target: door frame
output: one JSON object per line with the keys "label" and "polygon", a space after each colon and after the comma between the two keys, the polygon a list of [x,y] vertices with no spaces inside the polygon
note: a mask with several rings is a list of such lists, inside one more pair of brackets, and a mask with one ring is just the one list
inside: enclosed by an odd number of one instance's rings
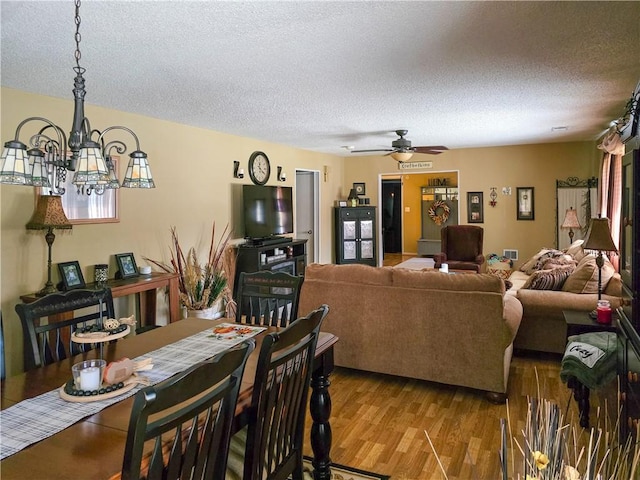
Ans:
{"label": "door frame", "polygon": [[[462,189],[460,170],[456,169],[423,170],[382,173],[378,173],[378,195],[377,204],[382,206],[382,179],[394,179],[399,178],[401,185],[401,197],[402,207],[401,209],[404,216],[404,198],[405,194],[404,175],[437,175],[441,173],[448,173],[452,172],[456,173],[458,187],[458,201],[460,206]],[[377,215],[378,219],[377,228],[378,245],[382,245],[383,238],[382,231],[382,213],[380,208],[377,208]],[[378,265],[384,265],[384,248],[378,248]],[[404,249],[404,242],[406,223],[403,217],[402,222],[402,253],[405,254]],[[458,207],[458,224],[460,224],[460,215],[461,209]]]}
{"label": "door frame", "polygon": [[[295,171],[294,190],[296,199],[294,203],[297,205],[298,201],[297,200],[299,193],[297,186],[297,176],[298,172],[311,173],[313,177],[311,197],[310,199],[313,206],[313,235],[312,233],[314,247],[313,258],[308,258],[310,263],[318,263],[320,256],[320,228],[321,230],[320,213],[321,192],[320,185],[320,171],[314,169],[296,168]],[[297,235],[297,222],[295,222],[296,226],[295,231]],[[297,216],[297,211],[293,214]]]}

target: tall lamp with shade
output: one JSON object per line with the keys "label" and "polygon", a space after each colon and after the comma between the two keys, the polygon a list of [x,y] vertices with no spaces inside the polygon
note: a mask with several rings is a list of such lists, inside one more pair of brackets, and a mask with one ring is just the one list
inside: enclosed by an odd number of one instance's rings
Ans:
{"label": "tall lamp with shade", "polygon": [[617,249],[611,235],[608,218],[597,218],[591,219],[591,224],[584,241],[583,248],[587,250],[597,250],[598,254],[596,258],[596,264],[598,268],[598,300],[601,300],[602,294],[602,268],[604,265],[603,251],[617,253]]}
{"label": "tall lamp with shade", "polygon": [[52,260],[51,250],[55,239],[54,229],[71,229],[72,225],[67,218],[62,207],[61,196],[49,195],[40,195],[35,210],[31,219],[25,227],[29,230],[46,230],[45,239],[48,246],[48,260],[47,281],[43,289],[36,293],[37,296],[43,296],[58,291],[51,280]]}
{"label": "tall lamp with shade", "polygon": [[560,228],[568,228],[569,230],[568,234],[570,239],[570,244],[574,243],[573,242],[574,233],[573,229],[580,229],[581,227],[579,220],[578,221],[577,211],[571,207],[565,211],[566,212],[564,220]]}

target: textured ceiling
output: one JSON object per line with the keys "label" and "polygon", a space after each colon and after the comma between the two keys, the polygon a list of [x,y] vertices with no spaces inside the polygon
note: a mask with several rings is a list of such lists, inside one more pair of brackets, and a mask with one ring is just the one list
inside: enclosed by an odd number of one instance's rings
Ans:
{"label": "textured ceiling", "polygon": [[[315,151],[349,156],[343,145],[359,149],[389,147],[398,128],[408,129],[412,145],[445,145],[456,148],[596,139],[622,111],[640,77],[640,2],[467,2],[279,1],[275,2],[165,1],[85,1],[81,8],[81,65],[86,68],[87,103]],[[71,100],[74,72],[74,3],[70,1],[1,1],[1,78],[3,86]],[[551,130],[562,125],[567,130]]]}

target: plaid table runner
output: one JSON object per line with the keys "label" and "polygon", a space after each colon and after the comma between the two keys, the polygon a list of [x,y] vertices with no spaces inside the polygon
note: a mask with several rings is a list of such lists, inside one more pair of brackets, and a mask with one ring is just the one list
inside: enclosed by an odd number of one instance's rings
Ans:
{"label": "plaid table runner", "polygon": [[[33,398],[25,400],[0,412],[1,433],[0,438],[0,460],[16,453],[30,445],[57,433],[86,417],[93,415],[109,406],[133,395],[145,386],[139,385],[131,390],[111,399],[85,403],[67,402],[61,398],[57,389]],[[199,333],[135,358],[136,362],[151,357],[154,366],[152,370],[141,372],[150,380],[151,384],[155,384],[167,378],[240,343],[245,339],[256,335],[266,329],[262,327],[249,327],[242,325],[242,329],[250,329],[248,333],[239,334],[235,331],[214,335],[211,328]],[[240,327],[236,324],[222,324],[217,327]]]}

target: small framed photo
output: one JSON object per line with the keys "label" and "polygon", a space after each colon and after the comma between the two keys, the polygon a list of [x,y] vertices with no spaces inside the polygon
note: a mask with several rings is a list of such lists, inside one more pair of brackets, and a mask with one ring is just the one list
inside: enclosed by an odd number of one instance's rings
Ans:
{"label": "small framed photo", "polygon": [[139,272],[133,253],[123,253],[121,254],[116,254],[115,256],[119,271],[116,277],[123,278],[128,278],[135,277],[139,276]]}
{"label": "small framed photo", "polygon": [[534,220],[535,216],[534,207],[534,187],[517,187],[517,220]]}
{"label": "small framed photo", "polygon": [[78,261],[72,261],[70,262],[58,263],[58,267],[62,283],[63,290],[68,290],[86,287],[82,272]]}
{"label": "small framed photo", "polygon": [[364,183],[353,183],[353,187],[358,195],[362,195],[366,194],[366,184]]}
{"label": "small framed photo", "polygon": [[484,223],[483,192],[467,192],[467,223]]}

